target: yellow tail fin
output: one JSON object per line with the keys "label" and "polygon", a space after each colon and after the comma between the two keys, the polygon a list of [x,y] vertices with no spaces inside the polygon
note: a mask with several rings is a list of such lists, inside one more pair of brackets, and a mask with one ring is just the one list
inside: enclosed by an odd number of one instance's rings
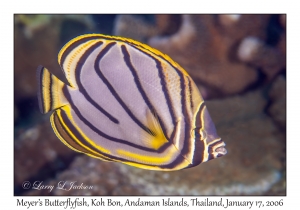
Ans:
{"label": "yellow tail fin", "polygon": [[38,66],[37,70],[38,92],[38,98],[39,106],[41,113],[46,113],[50,111],[58,108],[67,104],[68,104],[68,102],[65,97],[62,91],[62,89],[66,84],[59,80],[56,76],[49,72],[46,68],[42,66]]}

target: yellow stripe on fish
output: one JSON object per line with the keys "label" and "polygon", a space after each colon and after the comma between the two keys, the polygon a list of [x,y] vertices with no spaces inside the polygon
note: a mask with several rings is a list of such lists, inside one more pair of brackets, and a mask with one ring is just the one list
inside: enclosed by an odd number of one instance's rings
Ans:
{"label": "yellow stripe on fish", "polygon": [[39,66],[37,70],[37,75],[39,86],[38,96],[40,109],[43,114],[53,110],[50,120],[55,133],[64,144],[75,151],[84,153],[92,157],[107,161],[114,161],[145,169],[167,171],[178,170],[195,166],[201,163],[226,154],[225,144],[217,134],[202,97],[196,85],[186,71],[168,56],[145,44],[126,38],[96,34],[87,34],[75,38],[67,43],[58,54],[58,61],[68,82],[65,84],[43,67]]}

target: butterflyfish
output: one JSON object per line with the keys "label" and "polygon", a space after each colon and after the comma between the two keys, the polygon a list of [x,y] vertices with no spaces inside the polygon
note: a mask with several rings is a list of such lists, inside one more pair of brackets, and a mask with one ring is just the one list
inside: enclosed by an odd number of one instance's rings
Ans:
{"label": "butterflyfish", "polygon": [[128,38],[98,34],[87,34],[76,37],[63,46],[58,55],[58,62],[66,78],[67,84],[60,80],[43,66],[37,67],[38,94],[39,108],[42,113],[52,112],[50,119],[51,125],[57,137],[67,146],[73,150],[106,161],[114,161],[149,170],[172,171],[193,167],[199,164],[226,154],[225,144],[217,134],[215,126],[209,114],[203,99],[195,83],[185,70],[168,56],[150,46]]}

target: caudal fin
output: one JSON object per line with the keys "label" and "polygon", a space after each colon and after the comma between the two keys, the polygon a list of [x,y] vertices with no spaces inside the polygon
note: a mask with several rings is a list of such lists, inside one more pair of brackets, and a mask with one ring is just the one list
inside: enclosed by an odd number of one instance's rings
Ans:
{"label": "caudal fin", "polygon": [[44,114],[47,113],[52,110],[56,109],[65,105],[69,103],[68,102],[64,96],[63,92],[62,91],[63,88],[66,84],[59,80],[56,76],[49,72],[46,68],[42,66],[38,66],[37,70],[38,92],[38,100],[40,112]]}

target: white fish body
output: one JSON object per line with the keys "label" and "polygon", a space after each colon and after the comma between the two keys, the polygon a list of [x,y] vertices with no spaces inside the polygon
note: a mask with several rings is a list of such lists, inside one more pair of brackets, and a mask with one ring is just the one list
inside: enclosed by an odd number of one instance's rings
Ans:
{"label": "white fish body", "polygon": [[67,43],[61,50],[58,56],[58,61],[64,72],[69,84],[65,84],[43,67],[39,66],[37,72],[39,87],[38,97],[41,112],[46,113],[53,110],[50,120],[55,133],[62,142],[75,151],[84,153],[93,157],[108,161],[115,161],[145,169],[166,171],[177,170],[191,167],[226,154],[225,144],[218,136],[203,99],[196,85],[184,69],[166,55],[146,45],[130,39],[98,34],[87,34],[76,38]]}

